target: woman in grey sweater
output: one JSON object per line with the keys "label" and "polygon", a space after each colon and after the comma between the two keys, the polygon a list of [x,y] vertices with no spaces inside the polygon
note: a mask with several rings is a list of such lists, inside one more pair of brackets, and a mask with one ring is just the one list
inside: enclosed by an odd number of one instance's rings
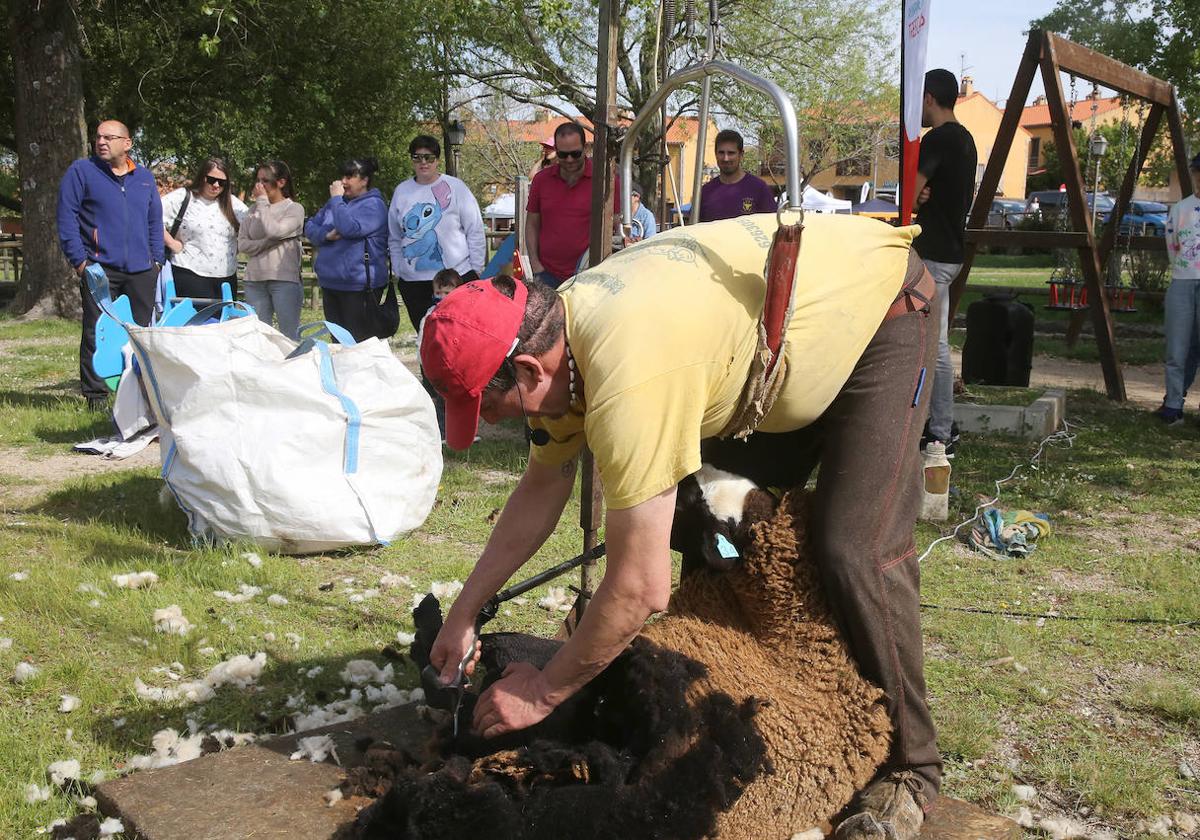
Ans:
{"label": "woman in grey sweater", "polygon": [[270,325],[273,315],[278,317],[280,332],[297,340],[303,291],[300,273],[302,248],[300,239],[304,221],[304,208],[293,200],[291,171],[284,161],[275,160],[262,163],[258,168],[253,193],[254,203],[244,219],[238,237],[239,250],[249,257],[245,275],[245,299],[255,310],[260,319]]}

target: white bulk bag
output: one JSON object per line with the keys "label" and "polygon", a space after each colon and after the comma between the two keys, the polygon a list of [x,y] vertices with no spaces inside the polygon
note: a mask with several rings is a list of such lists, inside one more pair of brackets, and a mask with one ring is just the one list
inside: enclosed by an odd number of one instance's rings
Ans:
{"label": "white bulk bag", "polygon": [[433,404],[419,381],[393,356],[385,342],[373,338],[351,346],[309,342],[307,351],[288,359],[298,344],[254,317],[241,317],[217,323],[172,327],[128,327],[142,377],[161,429],[162,476],[188,518],[191,534],[205,539],[252,541],[266,549],[292,553],[320,552],[344,546],[383,543],[422,524],[432,507],[442,471],[441,441]]}

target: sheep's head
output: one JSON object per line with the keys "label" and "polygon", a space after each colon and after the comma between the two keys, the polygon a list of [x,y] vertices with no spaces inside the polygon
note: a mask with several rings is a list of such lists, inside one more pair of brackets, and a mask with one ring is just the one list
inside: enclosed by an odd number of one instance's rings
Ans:
{"label": "sheep's head", "polygon": [[705,464],[700,470],[682,480],[677,490],[675,514],[671,534],[671,547],[681,553],[685,572],[704,567],[726,571],[733,567],[750,541],[750,529],[756,523],[770,517],[778,506],[775,497],[748,479]]}

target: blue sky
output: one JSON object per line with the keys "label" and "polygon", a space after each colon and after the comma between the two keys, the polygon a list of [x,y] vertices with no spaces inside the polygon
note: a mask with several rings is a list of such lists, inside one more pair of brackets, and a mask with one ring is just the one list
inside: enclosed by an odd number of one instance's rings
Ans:
{"label": "blue sky", "polygon": [[[1054,0],[932,0],[927,68],[944,67],[959,76],[963,60],[969,66],[967,74],[974,78],[976,89],[995,101],[1007,99],[1026,42],[1030,19],[1049,13],[1055,6]],[[1040,74],[1035,77],[1029,99],[1043,92]]]}

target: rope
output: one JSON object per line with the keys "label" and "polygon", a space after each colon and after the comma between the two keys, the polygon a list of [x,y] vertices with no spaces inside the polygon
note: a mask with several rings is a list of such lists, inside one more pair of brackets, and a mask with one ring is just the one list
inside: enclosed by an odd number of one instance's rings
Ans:
{"label": "rope", "polygon": [[1036,451],[1027,463],[1017,464],[1007,477],[994,481],[995,497],[976,506],[973,515],[959,523],[950,534],[938,538],[932,541],[918,558],[918,563],[924,562],[935,546],[943,542],[956,539],[962,529],[971,525],[977,520],[984,509],[996,503],[1000,498],[1002,485],[1012,481],[1023,468],[1038,469],[1037,464],[1047,446],[1065,444],[1066,448],[1071,448],[1076,437],[1075,428],[1084,428],[1082,424],[1072,423],[1064,419],[1062,422],[1063,428],[1055,431],[1040,442]]}

